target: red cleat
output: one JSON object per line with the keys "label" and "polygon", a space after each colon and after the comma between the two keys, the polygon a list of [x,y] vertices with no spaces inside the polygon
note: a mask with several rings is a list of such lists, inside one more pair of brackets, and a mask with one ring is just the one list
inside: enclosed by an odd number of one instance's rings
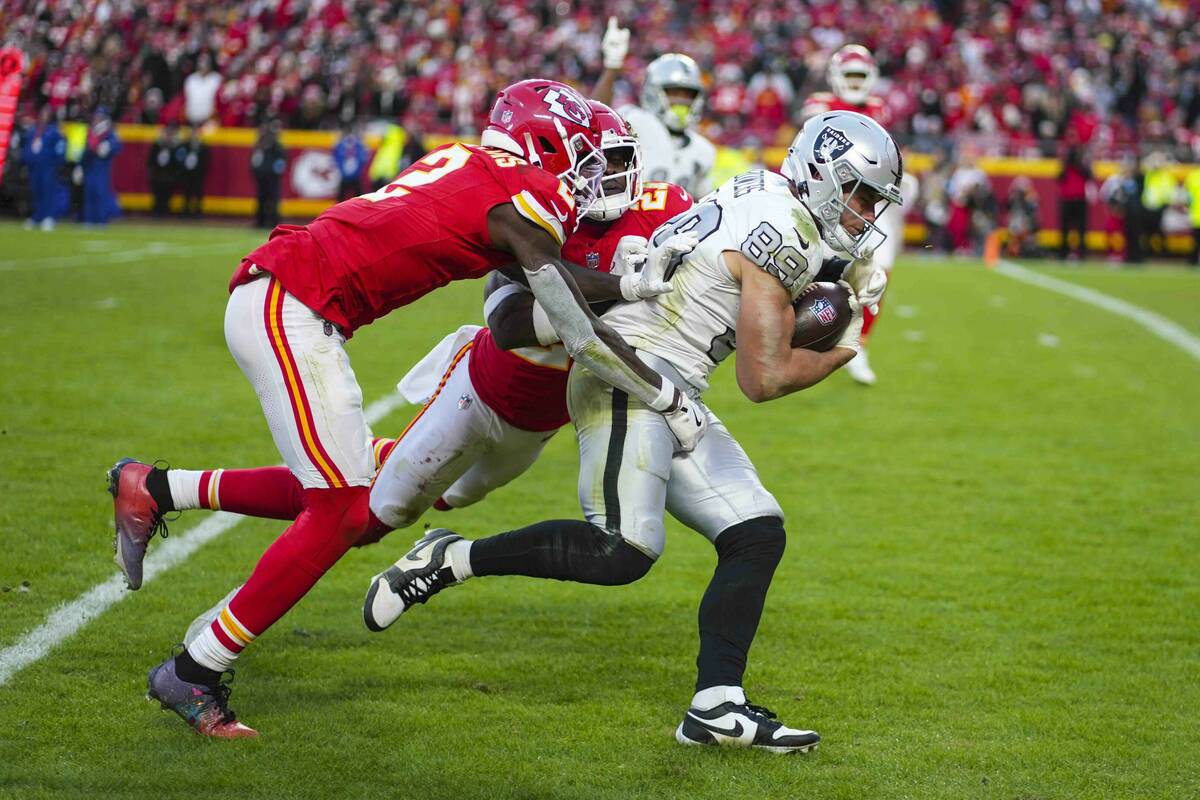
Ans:
{"label": "red cleat", "polygon": [[114,560],[124,573],[129,590],[137,590],[142,585],[143,562],[148,542],[155,534],[160,533],[165,537],[168,531],[157,504],[147,489],[146,478],[153,466],[125,457],[118,462],[108,471],[108,490],[114,499],[114,514],[116,530],[114,545],[115,555]]}
{"label": "red cleat", "polygon": [[231,688],[225,683],[209,686],[187,682],[178,677],[175,671],[175,662],[173,656],[150,670],[148,676],[147,699],[159,702],[163,709],[173,711],[199,734],[216,738],[250,738],[258,736],[258,732],[237,720],[235,713],[227,706]]}

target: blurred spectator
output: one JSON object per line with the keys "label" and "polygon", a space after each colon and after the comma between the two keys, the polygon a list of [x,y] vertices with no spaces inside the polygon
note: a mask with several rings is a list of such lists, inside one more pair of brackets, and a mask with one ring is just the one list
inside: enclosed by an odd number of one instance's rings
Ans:
{"label": "blurred spectator", "polygon": [[175,154],[180,186],[184,198],[183,215],[187,217],[198,217],[202,215],[204,185],[208,169],[209,159],[208,147],[201,139],[199,129],[192,127],[187,138],[176,149]]}
{"label": "blurred spectator", "polygon": [[197,60],[197,69],[184,80],[183,87],[185,102],[185,117],[188,124],[193,127],[201,126],[214,116],[216,109],[216,99],[222,83],[221,75],[213,71],[211,57],[206,53],[202,53]]}
{"label": "blurred spectator", "polygon": [[1019,176],[1010,184],[1007,206],[1007,224],[1008,236],[1005,246],[1005,256],[1012,258],[1031,258],[1040,256],[1040,249],[1037,243],[1037,235],[1039,227],[1039,202],[1032,182],[1027,176]]}
{"label": "blurred spectator", "polygon": [[256,143],[251,158],[251,166],[257,187],[256,228],[272,228],[280,223],[279,205],[281,196],[281,182],[287,163],[286,152],[278,140],[278,136],[281,126],[278,120],[273,120],[260,126]]}
{"label": "blurred spectator", "polygon": [[88,225],[104,225],[119,214],[119,206],[112,182],[112,162],[121,146],[106,109],[101,108],[95,113],[92,125],[87,134],[86,146],[81,162],[84,190],[82,221]]}
{"label": "blurred spectator", "polygon": [[29,179],[31,216],[26,222],[26,228],[40,225],[43,230],[52,230],[58,217],[66,210],[67,195],[62,180],[62,172],[65,161],[66,142],[54,120],[52,108],[48,104],[40,110],[37,122],[23,134],[21,160],[28,169]]}
{"label": "blurred spectator", "polygon": [[1184,185],[1189,195],[1189,217],[1192,230],[1193,244],[1190,261],[1191,266],[1200,266],[1200,167],[1194,167],[1186,176]]}
{"label": "blurred spectator", "polygon": [[[957,165],[948,182],[946,191],[949,204],[949,214],[946,227],[952,249],[957,253],[967,253],[973,251],[981,228],[986,225],[988,206],[987,198],[991,195],[990,183],[985,173],[977,166],[975,154],[965,150],[959,157]],[[984,236],[990,231],[983,231]]]}
{"label": "blurred spectator", "polygon": [[333,157],[339,171],[340,179],[338,198],[339,202],[363,193],[363,176],[366,171],[369,154],[362,140],[357,126],[345,126],[341,137],[334,146]]}
{"label": "blurred spectator", "polygon": [[927,237],[932,247],[937,251],[943,253],[951,252],[953,246],[948,231],[948,224],[950,216],[950,204],[948,194],[948,186],[951,173],[951,165],[949,160],[939,153],[935,157],[935,161],[930,171],[922,177],[921,200],[923,204],[923,214],[928,230]]}
{"label": "blurred spectator", "polygon": [[90,128],[85,122],[67,121],[62,127],[66,143],[66,161],[63,172],[67,176],[68,192],[68,202],[66,214],[77,220],[82,221],[84,198],[84,172],[82,163],[85,156]]}
{"label": "blurred spectator", "polygon": [[1136,158],[1128,157],[1122,161],[1121,169],[1108,177],[1100,187],[1100,196],[1107,209],[1105,229],[1109,259],[1130,261],[1131,256],[1140,261],[1141,218],[1144,213],[1140,205],[1141,189],[1138,181]]}
{"label": "blurred spectator", "polygon": [[[1088,216],[1088,201],[1093,179],[1091,168],[1085,161],[1078,144],[1068,148],[1062,164],[1058,182],[1061,239],[1059,253],[1060,259],[1086,257],[1087,247],[1086,239]],[[1074,245],[1071,242],[1071,234],[1075,235]]]}
{"label": "blurred spectator", "polygon": [[153,199],[153,216],[158,217],[166,216],[170,210],[170,200],[178,182],[178,172],[174,149],[179,146],[177,125],[172,123],[163,127],[159,132],[157,139],[149,149],[147,156],[147,173]]}
{"label": "blurred spectator", "polygon": [[373,190],[378,190],[392,181],[398,174],[424,155],[425,151],[420,132],[414,129],[408,130],[398,124],[389,124],[382,135],[382,140],[370,164],[368,175]]}
{"label": "blurred spectator", "polygon": [[1153,152],[1144,161],[1145,181],[1142,196],[1142,204],[1145,209],[1145,233],[1150,251],[1160,257],[1166,254],[1167,250],[1163,227],[1163,216],[1167,206],[1173,202],[1178,186],[1170,159],[1162,152]]}

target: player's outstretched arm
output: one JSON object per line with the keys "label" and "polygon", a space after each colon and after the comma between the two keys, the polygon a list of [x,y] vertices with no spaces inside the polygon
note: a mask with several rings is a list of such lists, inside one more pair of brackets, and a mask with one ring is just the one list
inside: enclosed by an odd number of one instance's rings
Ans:
{"label": "player's outstretched arm", "polygon": [[663,382],[663,377],[640,361],[623,339],[591,312],[573,277],[569,267],[562,261],[559,246],[554,239],[519,215],[514,206],[505,205],[494,208],[489,214],[489,231],[494,244],[511,252],[522,267],[531,291],[570,354],[590,368],[601,378],[646,402],[656,399]]}
{"label": "player's outstretched arm", "polygon": [[650,408],[663,413],[683,452],[692,450],[703,434],[706,423],[700,409],[669,381],[641,361],[621,337],[592,313],[561,258],[559,245],[552,237],[518,214],[514,206],[504,205],[489,211],[489,231],[494,245],[511,252],[523,268],[531,291],[570,355],[604,381],[636,398]]}
{"label": "player's outstretched arm", "polygon": [[781,282],[739,253],[727,252],[723,255],[731,272],[741,283],[741,302],[737,327],[736,375],[739,387],[752,402],[763,402],[815,385],[855,356],[853,337],[826,352],[791,348],[791,339],[796,319],[790,295]]}
{"label": "player's outstretched arm", "polygon": [[604,70],[592,91],[592,99],[610,106],[613,100],[615,82],[622,70],[628,52],[630,32],[628,28],[621,28],[616,17],[610,17],[601,44]]}

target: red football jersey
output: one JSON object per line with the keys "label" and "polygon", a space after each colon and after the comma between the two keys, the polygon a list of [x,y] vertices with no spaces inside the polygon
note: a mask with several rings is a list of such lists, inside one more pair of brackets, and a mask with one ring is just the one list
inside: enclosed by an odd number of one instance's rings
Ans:
{"label": "red football jersey", "polygon": [[889,114],[886,106],[881,98],[870,95],[862,105],[856,105],[843,101],[830,92],[818,92],[809,96],[803,105],[801,114],[802,118],[806,120],[818,114],[834,111],[850,111],[864,114],[882,125],[886,128],[889,122]]}
{"label": "red football jersey", "polygon": [[[503,419],[518,428],[531,431],[553,431],[570,421],[566,406],[566,385],[570,362],[562,344],[543,347],[527,347],[505,352],[496,345],[488,329],[484,328],[476,336],[469,363],[471,380],[479,397]],[[634,235],[649,238],[657,227],[692,205],[692,199],[682,187],[665,183],[647,183],[637,203],[612,223],[600,223],[585,219],[563,246],[563,258],[585,267],[609,273],[618,241],[624,236]]]}
{"label": "red football jersey", "polygon": [[543,229],[561,245],[575,226],[574,198],[564,184],[552,174],[500,149],[455,144],[440,147],[420,159],[384,188],[334,205],[306,226],[278,225],[266,243],[248,255],[232,278],[230,290],[262,271],[271,272],[291,294],[325,319],[340,326],[347,338],[357,329],[453,280],[479,277],[497,267],[512,262],[512,255],[491,245],[486,214],[497,205],[512,202],[520,214]]}

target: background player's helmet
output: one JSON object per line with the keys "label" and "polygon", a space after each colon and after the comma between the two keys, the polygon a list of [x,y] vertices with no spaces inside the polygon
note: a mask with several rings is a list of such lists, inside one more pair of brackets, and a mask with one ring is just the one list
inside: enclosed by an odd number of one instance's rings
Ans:
{"label": "background player's helmet", "polygon": [[481,145],[500,149],[523,157],[528,161],[551,172],[561,179],[574,194],[578,215],[584,214],[599,196],[600,184],[605,168],[605,160],[600,148],[600,132],[594,115],[586,100],[574,89],[560,82],[533,78],[513,84],[500,91],[491,111],[488,124],[481,136]]}
{"label": "background player's helmet", "polygon": [[861,45],[852,44],[844,46],[834,53],[828,65],[828,80],[835,96],[848,103],[861,106],[867,99],[879,75],[879,71],[871,52]]}
{"label": "background player's helmet", "polygon": [[[644,109],[653,113],[672,131],[681,132],[698,121],[703,110],[705,91],[701,78],[701,72],[695,61],[689,56],[676,53],[668,53],[657,58],[647,66],[641,94],[641,104]],[[688,104],[671,104],[667,96],[667,90],[679,88],[696,92],[695,98]]]}
{"label": "background player's helmet", "polygon": [[873,190],[882,198],[883,207],[876,206],[877,217],[882,215],[889,204],[902,204],[900,189],[903,176],[902,157],[894,139],[881,125],[865,115],[847,111],[835,111],[815,116],[806,122],[789,149],[781,170],[798,188],[801,201],[812,213],[820,228],[823,240],[832,247],[857,258],[873,252],[886,238],[886,234],[873,223],[858,215],[866,225],[857,237],[845,229],[841,222],[843,212],[848,211],[847,201],[866,186]]}
{"label": "background player's helmet", "polygon": [[601,133],[601,149],[606,159],[606,171],[601,185],[600,196],[586,213],[587,218],[599,221],[613,221],[638,202],[642,192],[642,168],[640,143],[623,118],[607,105],[590,99],[589,103]]}

